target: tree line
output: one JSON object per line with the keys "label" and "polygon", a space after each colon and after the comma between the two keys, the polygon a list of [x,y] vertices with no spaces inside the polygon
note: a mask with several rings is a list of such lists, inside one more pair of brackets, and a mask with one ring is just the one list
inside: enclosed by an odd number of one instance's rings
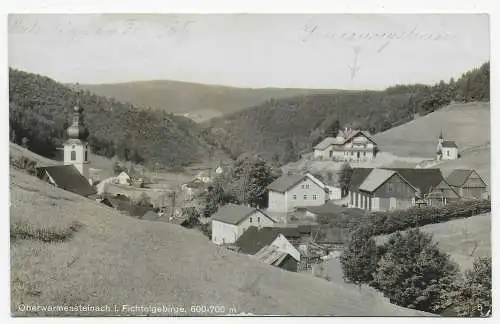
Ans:
{"label": "tree line", "polygon": [[165,167],[174,167],[186,165],[195,162],[202,161],[213,147],[204,140],[201,127],[187,118],[148,108],[140,108],[127,103],[121,103],[112,98],[101,97],[86,91],[76,91],[72,88],[56,82],[50,78],[9,68],[9,110],[10,140],[19,144],[25,143],[30,150],[45,157],[54,158],[57,154],[57,150],[66,139],[66,129],[78,96],[80,106],[84,109],[85,122],[90,132],[89,142],[94,153],[108,157],[118,156],[121,160],[147,164],[157,163]]}
{"label": "tree line", "polygon": [[209,131],[217,134],[221,143],[236,155],[246,152],[260,153],[267,158],[286,163],[300,157],[302,152],[310,152],[313,146],[326,137],[335,136],[339,128],[344,127],[360,128],[375,133],[381,132],[411,120],[419,115],[425,115],[453,102],[490,101],[490,64],[488,62],[465,73],[455,81],[452,77],[449,81],[443,80],[433,85],[397,85],[382,91],[342,91],[332,94],[318,94],[268,100],[262,104],[233,114],[214,119],[204,124]]}

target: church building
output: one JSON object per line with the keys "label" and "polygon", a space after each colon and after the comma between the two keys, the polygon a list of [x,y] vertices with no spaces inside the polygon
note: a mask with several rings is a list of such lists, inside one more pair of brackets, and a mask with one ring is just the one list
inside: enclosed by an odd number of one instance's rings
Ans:
{"label": "church building", "polygon": [[91,180],[89,177],[90,155],[90,149],[88,143],[89,132],[84,123],[83,110],[78,104],[78,99],[77,104],[73,110],[72,124],[67,129],[68,140],[64,144],[64,165],[43,166],[37,168],[37,176],[60,188],[86,197],[90,197],[96,194],[96,190],[91,184]]}
{"label": "church building", "polygon": [[455,141],[446,140],[446,142],[443,138],[443,135],[442,130],[441,132],[438,139],[437,150],[437,155],[436,159],[439,160],[454,160],[458,159],[458,147]]}

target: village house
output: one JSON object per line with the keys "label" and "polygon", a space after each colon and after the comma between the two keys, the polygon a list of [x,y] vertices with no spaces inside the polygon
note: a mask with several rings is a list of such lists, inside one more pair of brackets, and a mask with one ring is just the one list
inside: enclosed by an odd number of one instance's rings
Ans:
{"label": "village house", "polygon": [[337,137],[327,137],[313,148],[313,154],[314,158],[322,160],[347,161],[352,161],[356,162],[372,160],[376,155],[378,149],[376,143],[369,133],[370,132],[359,130],[346,129],[344,130],[339,130]]}
{"label": "village house", "polygon": [[327,190],[327,200],[337,200],[342,199],[342,190],[339,181],[338,173],[330,172],[315,172],[310,174],[324,184]]}
{"label": "village house", "polygon": [[453,190],[463,199],[476,199],[487,198],[488,194],[487,189],[487,185],[475,170],[467,169],[455,169],[446,177],[446,181]]}
{"label": "village house", "polygon": [[237,252],[250,255],[265,263],[288,271],[297,272],[298,265],[300,261],[300,253],[287,239],[280,231],[279,229],[266,227],[262,228],[251,226],[241,235],[235,243],[237,248]]}
{"label": "village house", "polygon": [[87,140],[90,134],[84,124],[83,117],[83,109],[76,105],[74,111],[72,124],[67,129],[68,140],[64,144],[63,150],[64,152],[64,165],[43,166],[36,168],[36,173],[37,177],[65,190],[87,197],[91,197],[96,196],[97,192],[95,188],[91,185],[92,181],[89,176],[90,150]]}
{"label": "village house", "polygon": [[228,204],[221,207],[219,209],[212,217],[212,242],[219,245],[222,244],[233,244],[250,226],[265,227],[273,226],[276,222],[275,220],[270,217],[265,213],[258,209],[243,205]]}
{"label": "village house", "polygon": [[348,202],[348,206],[352,208],[358,208],[369,211],[382,211],[400,209],[406,209],[414,205],[422,199],[425,199],[430,192],[444,180],[439,169],[388,168],[373,169],[369,168],[354,168],[349,188]]}
{"label": "village house", "polygon": [[448,140],[444,140],[442,132],[441,132],[438,139],[437,150],[437,155],[436,159],[439,160],[454,160],[458,159],[459,155],[458,151],[458,147],[455,141]]}
{"label": "village house", "polygon": [[461,198],[459,194],[446,182],[445,178],[441,183],[436,186],[427,197],[427,205],[437,207],[443,206],[457,201]]}
{"label": "village house", "polygon": [[277,179],[268,186],[268,212],[285,213],[293,211],[298,207],[315,206],[324,204],[327,198],[326,187],[320,180],[308,173],[304,174],[286,174]]}

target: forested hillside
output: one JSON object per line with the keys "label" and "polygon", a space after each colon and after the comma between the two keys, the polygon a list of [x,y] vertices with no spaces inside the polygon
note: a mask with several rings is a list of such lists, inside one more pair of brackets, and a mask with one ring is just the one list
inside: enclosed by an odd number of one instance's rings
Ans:
{"label": "forested hillside", "polygon": [[264,88],[260,89],[242,88],[163,80],[148,81],[108,84],[90,84],[80,85],[82,89],[86,89],[98,95],[114,98],[122,102],[128,102],[137,106],[148,107],[178,114],[186,114],[191,118],[200,121],[238,111],[261,103],[272,98],[280,98],[317,93],[335,93],[339,90],[325,89],[296,89]]}
{"label": "forested hillside", "polygon": [[[167,167],[177,167],[201,160],[208,155],[210,146],[203,139],[200,126],[187,118],[174,116],[163,111],[140,109],[136,107],[92,94],[87,91],[79,91],[80,105],[85,111],[85,120],[91,135],[89,139],[95,154],[111,157],[116,154],[122,159],[147,164],[158,163]],[[61,147],[77,95],[75,91],[49,78],[9,68],[10,140],[28,147],[32,151],[49,158],[54,156],[57,147]]]}
{"label": "forested hillside", "polygon": [[310,95],[284,99],[272,99],[258,106],[220,118],[215,119],[205,124],[208,129],[219,137],[224,145],[237,155],[242,152],[257,152],[285,163],[296,158],[299,153],[309,150],[325,136],[336,134],[337,127],[358,127],[370,130],[373,134],[412,120],[415,115],[425,115],[453,102],[489,101],[489,62],[479,67],[465,73],[457,80],[442,81],[433,85],[397,85],[382,91],[365,91],[346,93]]}

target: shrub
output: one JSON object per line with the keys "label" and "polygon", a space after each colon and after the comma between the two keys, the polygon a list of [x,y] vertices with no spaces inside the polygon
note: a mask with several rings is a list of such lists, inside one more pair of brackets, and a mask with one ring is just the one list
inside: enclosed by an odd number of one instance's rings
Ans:
{"label": "shrub", "polygon": [[346,247],[340,258],[344,279],[356,284],[367,283],[371,282],[373,279],[373,273],[376,269],[379,254],[374,240],[371,236],[369,228],[360,228],[352,233],[349,239]]}
{"label": "shrub", "polygon": [[371,285],[383,292],[385,296],[389,298],[391,302],[404,307],[413,308],[424,311],[433,311],[441,302],[443,297],[449,290],[458,272],[458,266],[450,261],[448,255],[439,251],[436,243],[432,242],[432,235],[421,232],[418,228],[404,233],[398,232],[392,235],[389,240],[384,246],[384,253],[377,265]]}
{"label": "shrub", "polygon": [[445,298],[443,308],[449,307],[456,315],[461,316],[472,317],[487,316],[491,314],[492,310],[492,282],[491,257],[477,257],[474,261],[472,270],[466,270],[463,278],[460,278],[455,282],[453,292],[449,293]]}

